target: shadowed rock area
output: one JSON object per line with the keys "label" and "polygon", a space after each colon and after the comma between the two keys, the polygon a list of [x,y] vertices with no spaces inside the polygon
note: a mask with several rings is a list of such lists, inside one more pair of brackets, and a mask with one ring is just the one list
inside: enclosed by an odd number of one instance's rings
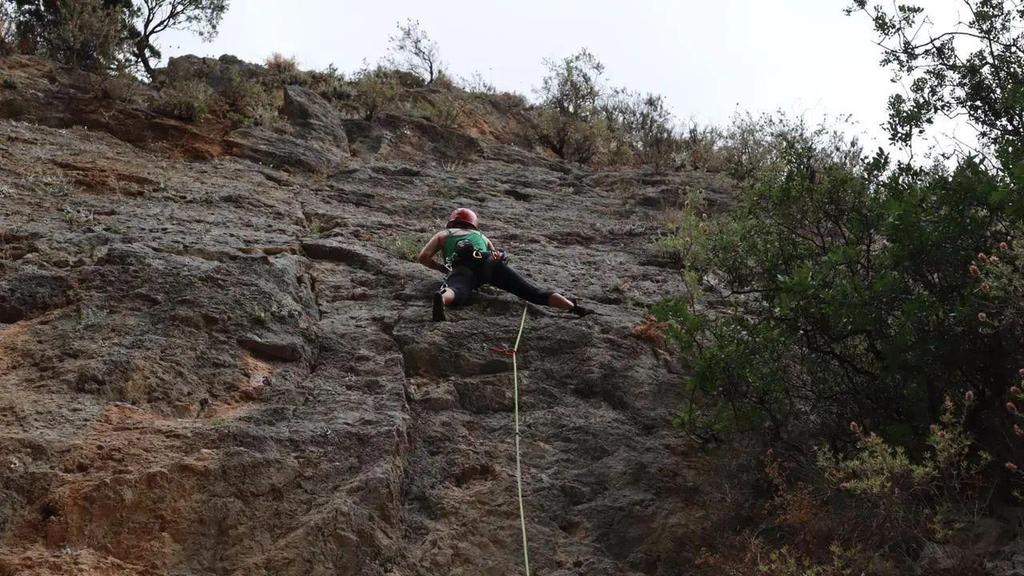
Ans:
{"label": "shadowed rock area", "polygon": [[484,290],[471,306],[451,310],[449,323],[430,323],[429,296],[441,278],[398,255],[394,245],[424,243],[456,205],[474,206],[490,239],[513,254],[513,265],[534,279],[592,303],[599,313],[584,320],[531,306],[521,355],[524,485],[532,568],[543,575],[667,575],[688,573],[715,535],[689,449],[671,425],[681,377],[677,359],[630,335],[648,304],[685,289],[678,271],[647,264],[663,210],[679,203],[690,186],[704,189],[712,201],[726,201],[729,185],[702,173],[591,172],[485,136],[473,136],[411,118],[384,116],[373,123],[345,118],[309,90],[285,88],[281,126],[219,132],[159,118],[94,94],[92,80],[69,75],[35,59],[8,58],[0,64],[19,86],[0,95],[0,227],[0,574],[37,575],[506,575],[520,572],[522,559],[515,490],[510,358],[495,349],[511,346],[524,304],[507,294]]}

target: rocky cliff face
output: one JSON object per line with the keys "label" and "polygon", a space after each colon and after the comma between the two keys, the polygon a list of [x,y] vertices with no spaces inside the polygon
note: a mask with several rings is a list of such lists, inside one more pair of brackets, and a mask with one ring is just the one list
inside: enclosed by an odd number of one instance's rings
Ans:
{"label": "rocky cliff face", "polygon": [[662,213],[694,185],[718,198],[728,186],[700,173],[660,177],[637,172],[589,172],[510,145],[394,115],[372,123],[344,119],[317,96],[300,88],[285,88],[281,127],[214,134],[122,105],[98,92],[94,79],[67,74],[37,60],[7,59],[0,67],[12,79],[0,95],[0,232],[0,574],[477,575],[518,573],[522,566],[515,491],[510,359],[494,349],[511,346],[523,304],[508,294],[484,290],[472,305],[451,311],[449,323],[430,323],[428,297],[441,278],[399,256],[426,241],[455,205],[477,208],[488,236],[513,254],[513,265],[538,281],[592,302],[600,314],[582,320],[531,306],[521,354],[524,486],[532,564],[538,574],[688,574],[704,546],[715,539],[689,450],[670,425],[681,378],[677,359],[630,335],[649,302],[683,290],[678,272],[644,263]]}

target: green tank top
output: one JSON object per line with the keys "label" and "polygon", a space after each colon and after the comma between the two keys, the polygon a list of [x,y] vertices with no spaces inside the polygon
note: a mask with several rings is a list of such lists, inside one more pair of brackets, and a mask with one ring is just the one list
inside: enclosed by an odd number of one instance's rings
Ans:
{"label": "green tank top", "polygon": [[452,234],[453,230],[448,230],[448,234],[443,246],[443,256],[446,263],[450,266],[456,249],[456,245],[462,240],[466,240],[473,244],[474,248],[481,252],[487,252],[489,249],[486,237],[480,232],[475,230],[465,234]]}

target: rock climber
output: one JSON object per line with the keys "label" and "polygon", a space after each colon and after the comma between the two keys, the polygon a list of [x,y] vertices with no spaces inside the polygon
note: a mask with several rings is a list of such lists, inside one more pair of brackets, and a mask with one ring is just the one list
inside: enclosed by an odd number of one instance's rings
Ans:
{"label": "rock climber", "polygon": [[[556,292],[539,288],[508,265],[506,254],[494,248],[493,244],[478,230],[478,216],[469,208],[458,208],[451,213],[446,228],[434,235],[418,254],[417,261],[427,267],[447,274],[445,281],[433,297],[433,321],[445,321],[445,306],[466,302],[473,290],[485,284],[490,284],[537,305],[545,305],[561,309],[582,317],[594,312]],[[444,263],[437,262],[434,257],[437,252],[442,252]]]}

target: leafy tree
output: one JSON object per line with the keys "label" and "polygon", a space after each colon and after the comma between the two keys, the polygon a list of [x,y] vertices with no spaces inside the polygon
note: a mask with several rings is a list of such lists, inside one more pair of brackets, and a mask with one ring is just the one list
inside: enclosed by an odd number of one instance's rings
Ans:
{"label": "leafy tree", "polygon": [[14,35],[17,43],[22,50],[41,52],[63,64],[96,69],[110,67],[123,62],[123,31],[131,15],[131,0],[13,0],[4,3],[8,17],[13,21]]}
{"label": "leafy tree", "polygon": [[161,53],[155,43],[156,36],[170,29],[193,31],[205,40],[211,39],[216,35],[221,21],[229,6],[229,0],[135,0],[133,11],[135,25],[126,30],[126,35],[131,44],[131,54],[151,78],[154,73],[152,61],[161,59]]}
{"label": "leafy tree", "polygon": [[541,87],[537,92],[543,105],[568,118],[585,120],[597,113],[599,100],[602,94],[601,84],[604,71],[604,66],[595,55],[584,48],[580,51],[561,60],[545,60],[544,64],[548,73],[543,79]]}
{"label": "leafy tree", "polygon": [[867,0],[855,0],[846,13],[865,13],[871,19],[883,50],[882,64],[890,69],[896,79],[907,82],[909,93],[893,95],[889,101],[890,118],[887,125],[892,141],[907,146],[939,116],[967,120],[978,129],[982,143],[987,146],[986,159],[1010,170],[1021,164],[1024,154],[1021,144],[1024,140],[1024,13],[1019,2],[1004,0],[962,0],[969,17],[951,30],[933,33],[925,10],[919,6],[899,4],[890,9],[880,6],[870,6]]}
{"label": "leafy tree", "polygon": [[139,64],[151,78],[153,74],[152,60],[161,58],[155,43],[156,37],[165,30],[176,29],[190,30],[208,39],[215,35],[230,0],[0,0],[4,8],[2,19],[12,21],[14,39],[22,51],[39,51],[65,64],[99,69]]}
{"label": "leafy tree", "polygon": [[691,273],[716,281],[724,307],[714,313],[702,312],[684,299],[667,300],[654,309],[656,317],[674,327],[676,339],[694,358],[694,373],[688,384],[692,401],[683,408],[681,422],[696,435],[709,440],[737,430],[770,432],[769,438],[822,437],[842,439],[844,424],[852,418],[910,443],[940,413],[944,395],[962,396],[968,389],[986,399],[996,398],[1006,386],[1006,376],[1019,360],[1020,336],[1013,330],[995,330],[983,312],[1003,308],[980,297],[978,283],[967,271],[975,254],[992,251],[1016,231],[1024,230],[1012,211],[1019,201],[994,173],[967,159],[953,171],[892,166],[884,153],[862,161],[860,147],[833,131],[789,123],[764,136],[772,150],[733,212],[716,223],[707,237],[691,240],[707,243],[686,266]]}
{"label": "leafy tree", "polygon": [[410,19],[403,23],[397,23],[398,34],[389,38],[392,53],[391,64],[398,69],[412,73],[421,78],[428,84],[433,83],[443,72],[438,45],[427,34],[421,27],[419,21]]}
{"label": "leafy tree", "polygon": [[545,144],[560,157],[585,163],[590,161],[596,153],[601,130],[599,105],[602,94],[602,78],[604,65],[589,51],[583,49],[578,52],[561,60],[546,60],[545,65],[548,71],[537,93],[541,100],[541,137]]}

